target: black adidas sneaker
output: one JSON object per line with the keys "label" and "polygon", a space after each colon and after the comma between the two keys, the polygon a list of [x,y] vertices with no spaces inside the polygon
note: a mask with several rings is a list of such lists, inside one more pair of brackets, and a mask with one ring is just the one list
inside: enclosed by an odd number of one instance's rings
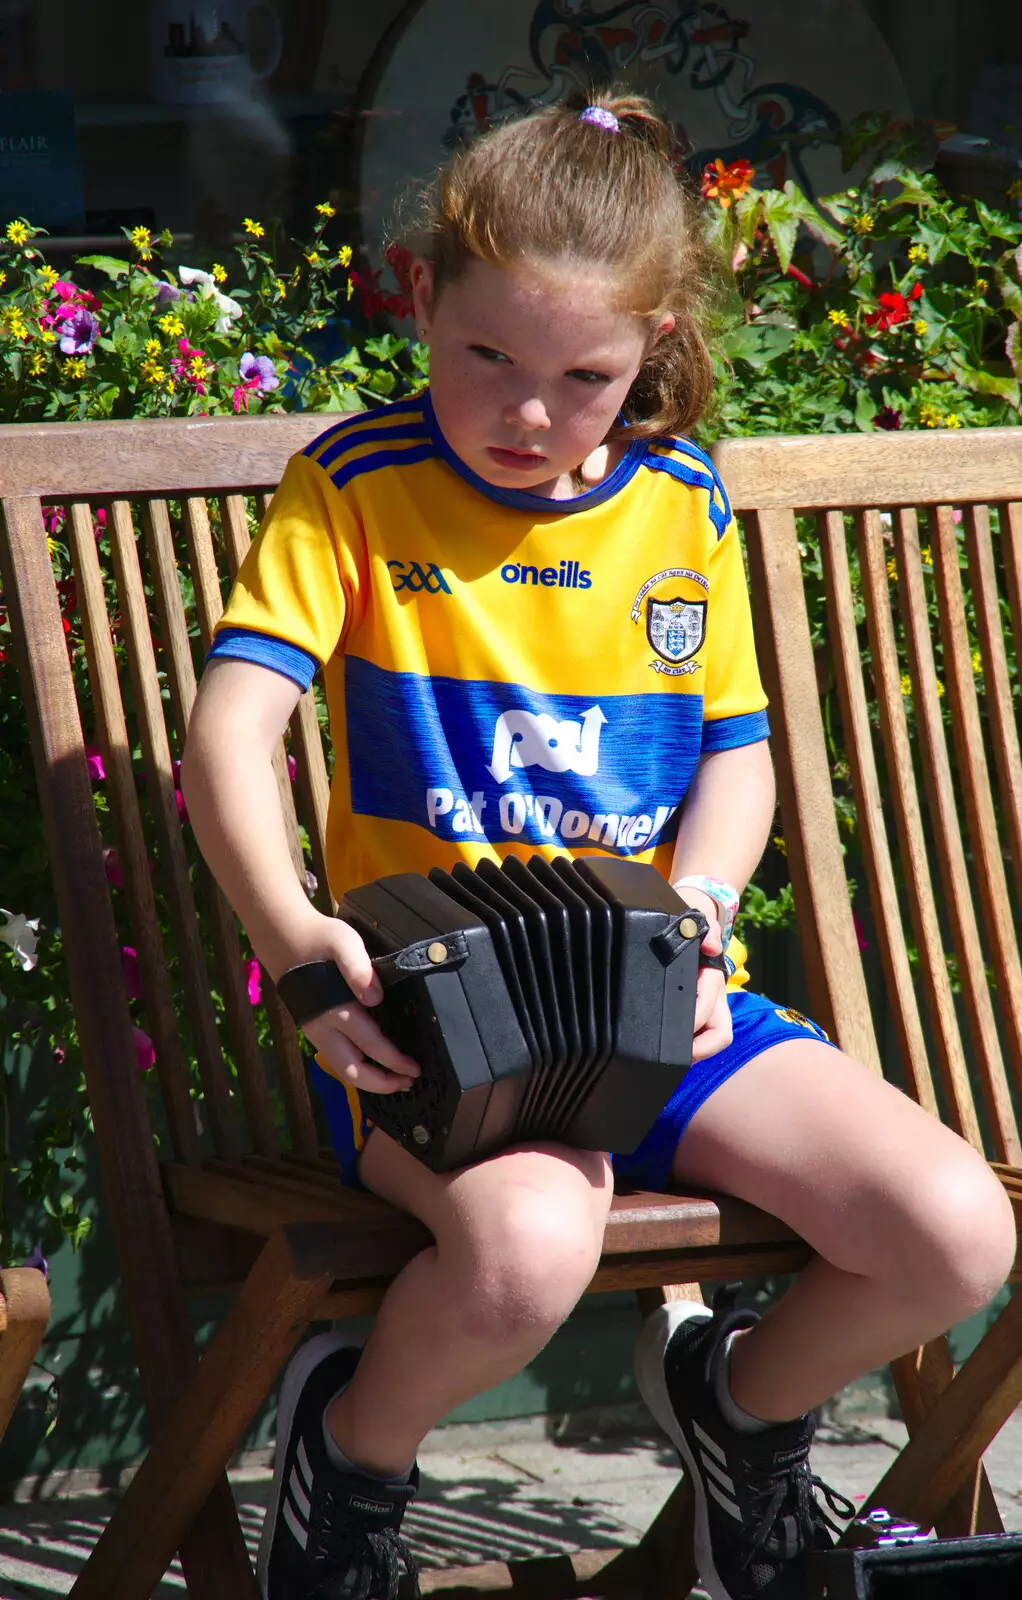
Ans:
{"label": "black adidas sneaker", "polygon": [[855,1508],[810,1473],[808,1455],[816,1420],[810,1415],[751,1434],[735,1431],[725,1420],[716,1401],[712,1380],[715,1361],[723,1359],[726,1337],[759,1321],[755,1313],[736,1311],[728,1303],[713,1313],[699,1303],[678,1301],[665,1304],[645,1320],[636,1343],[636,1377],[646,1405],[676,1447],[694,1486],[696,1502],[695,1552],[702,1582],[712,1600],[805,1600],[807,1582],[805,1556],[809,1550],[828,1548],[837,1529],[815,1500],[819,1488],[833,1513],[851,1517]]}
{"label": "black adidas sneaker", "polygon": [[396,1486],[367,1475],[341,1472],[328,1461],[323,1433],[323,1416],[331,1400],[351,1380],[361,1351],[340,1334],[318,1334],[301,1347],[286,1370],[278,1404],[274,1480],[258,1553],[257,1572],[262,1600],[397,1600],[401,1562],[412,1577],[418,1594],[415,1564],[399,1530],[405,1509],[419,1486],[417,1469],[407,1484]]}

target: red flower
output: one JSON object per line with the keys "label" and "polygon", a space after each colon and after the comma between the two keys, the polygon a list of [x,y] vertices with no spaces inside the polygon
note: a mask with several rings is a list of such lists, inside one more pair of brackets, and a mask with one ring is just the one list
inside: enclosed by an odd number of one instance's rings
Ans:
{"label": "red flower", "polygon": [[899,291],[888,291],[880,294],[878,298],[878,309],[865,314],[865,322],[880,332],[885,332],[894,327],[911,319],[911,303],[919,299],[923,292],[921,283],[917,282],[912,287],[907,297]]}
{"label": "red flower", "polygon": [[753,164],[742,158],[727,165],[718,158],[704,168],[700,187],[702,196],[706,199],[717,199],[722,209],[730,209],[735,199],[745,194],[752,185],[755,170]]}

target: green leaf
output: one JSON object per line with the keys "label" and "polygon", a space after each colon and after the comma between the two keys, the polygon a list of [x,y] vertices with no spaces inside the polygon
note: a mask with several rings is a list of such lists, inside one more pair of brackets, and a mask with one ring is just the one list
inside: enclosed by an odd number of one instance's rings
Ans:
{"label": "green leaf", "polygon": [[1005,343],[1005,350],[1016,377],[1022,379],[1022,322],[1016,321],[1010,326]]}
{"label": "green leaf", "polygon": [[776,191],[766,191],[763,195],[763,220],[769,230],[781,271],[786,273],[791,261],[797,239],[800,219],[788,193]]}
{"label": "green leaf", "polygon": [[1020,406],[1020,386],[1018,378],[998,375],[982,369],[964,365],[957,365],[955,369],[956,375],[963,385],[977,394],[991,395],[1006,400],[1016,411]]}
{"label": "green leaf", "polygon": [[973,201],[977,217],[983,230],[992,237],[1012,242],[1017,241],[1020,233],[1020,227],[1007,216],[988,207],[977,197]]}
{"label": "green leaf", "polygon": [[104,273],[114,280],[128,275],[131,269],[131,263],[105,255],[95,255],[77,259],[77,264],[95,269]]}
{"label": "green leaf", "polygon": [[846,224],[854,209],[854,203],[847,192],[836,194],[821,198],[818,203],[823,208],[831,214],[839,224]]}
{"label": "green leaf", "polygon": [[754,368],[761,369],[777,358],[790,348],[796,336],[796,328],[772,323],[756,322],[741,325],[731,330],[721,341],[724,354],[731,360],[743,360]]}
{"label": "green leaf", "polygon": [[857,394],[854,411],[855,426],[861,431],[866,432],[873,431],[873,422],[878,410],[877,404],[867,389],[862,388]]}

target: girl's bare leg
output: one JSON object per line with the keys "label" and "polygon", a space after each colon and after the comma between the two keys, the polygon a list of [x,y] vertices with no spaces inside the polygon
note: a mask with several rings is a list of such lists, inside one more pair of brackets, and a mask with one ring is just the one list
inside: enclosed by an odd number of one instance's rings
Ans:
{"label": "girl's bare leg", "polygon": [[542,1348],[582,1295],[599,1261],[606,1217],[613,1192],[609,1160],[601,1154],[548,1145],[516,1149],[450,1175],[434,1174],[378,1129],[369,1137],[359,1171],[368,1188],[424,1221],[437,1242],[408,1263],[388,1290],[350,1387],[329,1408],[328,1425],[341,1451],[358,1465],[386,1477],[407,1469],[427,1431],[458,1404],[519,1371]]}
{"label": "girl's bare leg", "polygon": [[767,1422],[790,1419],[823,1402],[851,1380],[930,1339],[989,1302],[1013,1266],[1016,1240],[1012,1210],[1002,1187],[977,1152],[915,1103],[863,1066],[817,1041],[778,1044],[736,1072],[697,1112],[678,1145],[674,1169],[677,1179],[739,1196],[786,1221],[817,1251],[792,1288],[755,1328],[733,1341],[730,1386],[737,1405]]}

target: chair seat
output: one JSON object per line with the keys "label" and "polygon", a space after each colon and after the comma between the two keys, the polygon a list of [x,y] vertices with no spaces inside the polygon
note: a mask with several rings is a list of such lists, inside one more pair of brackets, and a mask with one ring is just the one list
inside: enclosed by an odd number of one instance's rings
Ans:
{"label": "chair seat", "polygon": [[[343,1187],[331,1158],[272,1159],[252,1156],[235,1163],[213,1160],[197,1168],[169,1162],[162,1169],[173,1225],[182,1280],[189,1289],[228,1288],[244,1279],[266,1238],[282,1227],[298,1223],[347,1223],[330,1300],[330,1315],[357,1314],[374,1309],[391,1279],[412,1256],[432,1241],[424,1225],[373,1195]],[[667,1194],[625,1189],[615,1194],[606,1230],[602,1260],[590,1287],[591,1292],[799,1270],[809,1257],[808,1247],[781,1221],[737,1199],[707,1194]]]}

